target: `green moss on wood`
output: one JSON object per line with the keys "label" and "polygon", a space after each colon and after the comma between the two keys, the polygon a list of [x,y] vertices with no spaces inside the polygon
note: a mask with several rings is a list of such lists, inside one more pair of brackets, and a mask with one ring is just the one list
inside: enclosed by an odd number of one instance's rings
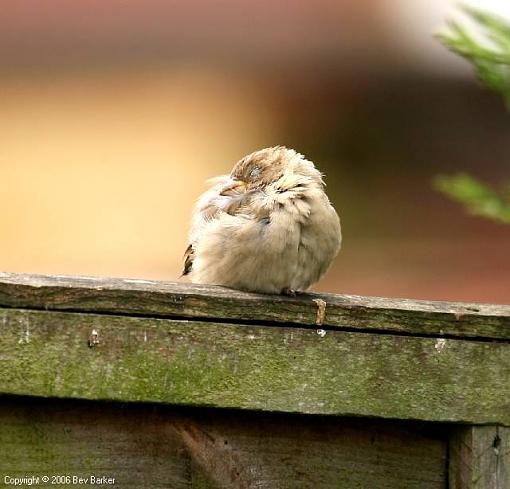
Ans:
{"label": "green moss on wood", "polygon": [[[481,423],[510,423],[510,344],[433,338],[410,337],[329,331],[322,338],[314,329],[208,323],[185,321],[5,309],[0,311],[0,392],[55,397],[158,402],[181,405],[210,406],[306,413],[376,416],[390,418]],[[87,343],[92,330],[98,331],[100,343],[91,349]]]}

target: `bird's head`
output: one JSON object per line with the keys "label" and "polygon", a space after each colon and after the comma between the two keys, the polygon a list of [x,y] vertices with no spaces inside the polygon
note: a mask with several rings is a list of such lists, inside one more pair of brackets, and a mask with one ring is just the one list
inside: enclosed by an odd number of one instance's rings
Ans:
{"label": "bird's head", "polygon": [[288,190],[295,186],[310,184],[323,185],[321,173],[314,167],[313,163],[305,159],[302,155],[291,149],[280,146],[259,150],[246,156],[236,163],[230,175],[233,181],[244,187],[246,190],[263,189],[269,186],[282,191]]}

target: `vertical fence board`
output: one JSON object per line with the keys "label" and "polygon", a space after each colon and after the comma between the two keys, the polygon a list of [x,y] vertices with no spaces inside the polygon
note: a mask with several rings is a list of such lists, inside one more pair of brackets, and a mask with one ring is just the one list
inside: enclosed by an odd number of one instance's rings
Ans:
{"label": "vertical fence board", "polygon": [[510,489],[510,428],[495,425],[483,426],[472,426],[458,427],[454,432],[450,441],[449,456],[449,489]]}

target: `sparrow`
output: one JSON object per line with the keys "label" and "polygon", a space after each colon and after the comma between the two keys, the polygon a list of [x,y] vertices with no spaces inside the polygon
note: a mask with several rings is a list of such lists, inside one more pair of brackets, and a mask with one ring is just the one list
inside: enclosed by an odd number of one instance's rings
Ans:
{"label": "sparrow", "polygon": [[185,253],[183,275],[189,274],[193,283],[222,285],[230,288],[259,293],[294,295],[307,289],[321,278],[330,266],[341,247],[341,231],[340,220],[324,190],[323,175],[302,155],[282,145],[259,150],[247,155],[235,164],[230,175],[224,175],[208,180],[212,187],[199,198],[193,211],[189,239],[189,245]]}

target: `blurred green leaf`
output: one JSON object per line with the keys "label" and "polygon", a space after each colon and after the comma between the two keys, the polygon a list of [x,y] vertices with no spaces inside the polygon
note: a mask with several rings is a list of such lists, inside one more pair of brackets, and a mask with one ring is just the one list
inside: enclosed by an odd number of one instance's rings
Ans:
{"label": "blurred green leaf", "polygon": [[[477,40],[467,28],[454,21],[449,22],[447,30],[436,37],[450,50],[462,56],[471,62],[479,79],[489,88],[503,97],[506,106],[510,109],[510,24],[498,16],[471,7],[463,6],[463,10],[474,22],[480,29],[481,40]],[[505,184],[500,192],[469,175],[460,173],[456,175],[440,175],[435,178],[434,183],[435,188],[452,199],[464,205],[470,214],[485,217],[503,223],[510,224],[510,184]]]}
{"label": "blurred green leaf", "polygon": [[503,19],[495,15],[470,7],[463,7],[463,11],[479,26],[481,40],[476,39],[468,29],[457,22],[453,21],[449,22],[445,31],[437,35],[438,39],[450,50],[464,57],[472,63],[479,79],[489,88],[500,94],[503,98],[508,109],[510,106],[510,25]]}
{"label": "blurred green leaf", "polygon": [[464,204],[470,214],[485,217],[497,221],[510,224],[510,200],[506,199],[503,193],[500,194],[488,185],[476,179],[469,175],[460,173],[454,176],[440,175],[435,178],[434,185],[436,189],[460,203]]}

